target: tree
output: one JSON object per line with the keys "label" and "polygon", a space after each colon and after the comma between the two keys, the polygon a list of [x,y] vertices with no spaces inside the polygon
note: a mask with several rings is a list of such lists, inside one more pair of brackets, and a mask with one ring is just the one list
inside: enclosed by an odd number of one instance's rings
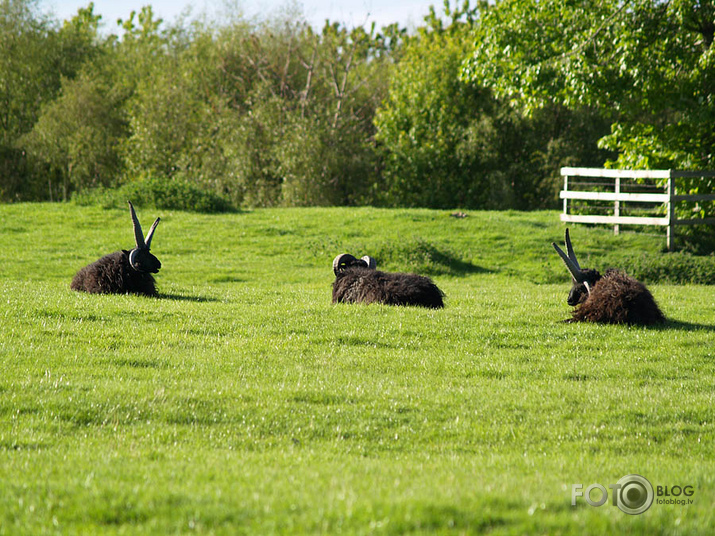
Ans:
{"label": "tree", "polygon": [[700,169],[715,166],[715,131],[711,128],[715,117],[715,61],[712,45],[715,28],[715,8],[711,0],[601,0],[597,2],[502,0],[481,21],[475,34],[474,48],[464,70],[465,79],[494,88],[495,92],[527,111],[555,102],[574,110],[583,107],[597,108],[612,124],[612,134],[602,139],[601,146],[619,152],[614,164],[622,167]]}
{"label": "tree", "polygon": [[341,205],[365,202],[370,197],[369,186],[375,179],[377,161],[374,145],[375,129],[372,122],[375,111],[385,94],[386,87],[382,82],[387,58],[382,55],[386,45],[383,34],[376,34],[374,26],[369,32],[359,27],[349,30],[335,23],[326,22],[320,34],[314,34],[311,28],[305,24],[300,37],[302,44],[297,51],[301,72],[300,85],[295,88],[296,100],[287,107],[284,134],[276,153],[279,164],[279,172],[284,178],[282,193],[283,202],[292,205],[328,204]]}
{"label": "tree", "polygon": [[38,15],[35,1],[30,0],[0,0],[0,199],[18,199],[29,193],[39,195],[39,186],[33,181],[29,185],[27,178],[29,170],[24,152],[16,143],[19,137],[30,130],[36,120],[41,102],[52,95],[56,89],[52,85],[49,74],[49,65],[42,53],[50,32],[49,22]]}
{"label": "tree", "polygon": [[385,159],[386,204],[428,207],[504,208],[534,209],[553,206],[557,199],[556,182],[559,167],[579,162],[602,163],[604,156],[595,145],[595,140],[606,132],[607,127],[587,110],[571,111],[556,103],[547,104],[537,113],[527,116],[508,104],[503,93],[495,94],[489,84],[467,83],[462,77],[463,61],[472,49],[473,31],[494,8],[484,1],[471,9],[467,1],[461,9],[450,10],[445,2],[446,23],[436,17],[433,9],[425,24],[408,43],[393,72],[388,98],[376,115],[377,137]]}
{"label": "tree", "polygon": [[[527,112],[555,104],[574,110],[592,108],[611,124],[610,133],[600,139],[599,146],[616,154],[608,165],[627,168],[700,170],[715,168],[715,50],[713,46],[715,31],[715,5],[712,0],[600,0],[596,2],[561,0],[546,2],[535,0],[501,0],[480,22],[475,33],[474,47],[464,69],[464,78],[474,84],[491,86],[498,96],[510,99],[515,106]],[[682,193],[705,194],[715,192],[715,180],[683,179],[676,187]],[[715,215],[715,202],[704,202],[681,210],[705,216]],[[689,228],[684,231],[694,236],[703,231]]]}
{"label": "tree", "polygon": [[38,12],[36,3],[32,0],[1,0],[0,5],[0,198],[31,199],[44,198],[50,190],[45,188],[47,183],[44,176],[33,171],[35,160],[34,155],[28,154],[21,139],[33,129],[44,108],[50,105],[57,96],[63,80],[74,80],[82,66],[96,53],[99,16],[94,15],[92,6],[79,10],[78,14],[59,28]]}
{"label": "tree", "polygon": [[432,9],[426,25],[407,43],[403,56],[394,70],[387,99],[376,115],[377,139],[384,153],[386,192],[384,201],[390,204],[413,206],[450,207],[459,206],[470,207],[486,205],[488,193],[486,171],[491,158],[496,128],[493,119],[493,101],[488,91],[476,85],[467,85],[460,80],[461,64],[470,44],[471,22],[477,11],[467,9],[450,12],[447,4],[447,15],[452,18],[446,28]]}
{"label": "tree", "polygon": [[235,199],[237,190],[243,203],[250,205],[276,205],[353,204],[365,201],[369,195],[368,186],[378,166],[374,149],[372,116],[384,93],[383,72],[389,58],[384,53],[399,36],[392,27],[390,37],[358,28],[350,31],[336,24],[327,23],[319,34],[304,22],[283,21],[248,29],[245,24],[220,30],[215,47],[218,52],[212,61],[219,76],[214,78],[208,93],[212,94],[214,157],[209,160],[215,165],[223,157],[225,174],[220,186]]}
{"label": "tree", "polygon": [[100,79],[82,76],[74,80],[65,79],[60,97],[44,107],[40,116],[32,131],[22,138],[21,142],[34,157],[45,164],[50,178],[55,177],[61,189],[62,199],[67,201],[70,191],[91,187],[116,185],[121,167],[118,145],[126,136],[127,126],[114,92],[103,84]]}

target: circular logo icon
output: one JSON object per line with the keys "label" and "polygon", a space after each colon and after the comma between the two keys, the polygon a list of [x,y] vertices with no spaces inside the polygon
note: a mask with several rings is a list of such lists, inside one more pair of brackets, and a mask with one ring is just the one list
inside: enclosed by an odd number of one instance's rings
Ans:
{"label": "circular logo icon", "polygon": [[627,514],[634,515],[641,514],[650,508],[655,496],[653,487],[647,479],[639,475],[631,474],[623,477],[616,483],[620,485],[616,492],[617,502],[618,508]]}

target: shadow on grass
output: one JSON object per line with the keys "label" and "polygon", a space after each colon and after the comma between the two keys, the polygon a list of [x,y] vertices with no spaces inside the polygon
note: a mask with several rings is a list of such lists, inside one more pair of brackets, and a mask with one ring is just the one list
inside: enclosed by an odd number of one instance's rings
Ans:
{"label": "shadow on grass", "polygon": [[[632,327],[638,327],[649,330],[660,331],[668,331],[673,330],[694,332],[699,331],[715,332],[715,325],[710,324],[706,324],[686,322],[668,319],[665,323],[660,324],[644,325],[633,324]],[[559,323],[578,324],[594,324],[620,326],[627,326],[627,324],[614,324],[590,322],[581,322],[577,321],[572,318],[568,318],[561,321]]]}
{"label": "shadow on grass", "polygon": [[163,299],[175,301],[187,301],[200,303],[209,302],[216,302],[220,300],[211,297],[199,296],[193,296],[177,294],[168,294],[160,293],[157,297],[159,299]]}
{"label": "shadow on grass", "polygon": [[663,324],[652,326],[651,329],[660,330],[668,330],[691,331],[704,331],[715,332],[715,325],[677,321],[678,320],[668,320]]}
{"label": "shadow on grass", "polygon": [[156,359],[144,359],[136,357],[137,358],[129,358],[109,359],[103,360],[105,364],[109,364],[121,367],[125,367],[141,369],[155,369],[164,368],[165,364]]}
{"label": "shadow on grass", "polygon": [[439,247],[421,238],[417,237],[403,242],[386,242],[371,249],[370,255],[375,257],[380,270],[380,265],[384,264],[393,271],[412,272],[432,276],[448,275],[455,276],[463,276],[471,274],[495,273],[495,270],[482,267],[465,260],[457,253],[445,247]]}
{"label": "shadow on grass", "polygon": [[[479,274],[494,273],[494,270],[477,265],[462,259],[452,252],[448,250],[440,249],[434,246],[427,244],[421,254],[428,260],[421,271],[431,275],[442,275],[463,276],[471,274]],[[419,267],[419,260],[417,263]]]}
{"label": "shadow on grass", "polygon": [[445,272],[450,275],[461,276],[472,274],[479,274],[494,273],[498,271],[487,268],[459,259],[452,257],[447,254],[443,254],[442,264],[448,268]]}
{"label": "shadow on grass", "polygon": [[41,442],[28,442],[22,441],[8,440],[6,441],[0,441],[0,451],[39,451],[49,446],[49,444]]}

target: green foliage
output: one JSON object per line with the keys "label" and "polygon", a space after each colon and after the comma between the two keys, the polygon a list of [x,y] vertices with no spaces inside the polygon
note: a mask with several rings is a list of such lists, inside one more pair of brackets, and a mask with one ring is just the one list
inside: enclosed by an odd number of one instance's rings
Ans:
{"label": "green foliage", "polygon": [[697,256],[684,252],[676,252],[665,255],[628,254],[624,255],[610,254],[604,257],[602,267],[616,267],[623,270],[630,275],[646,283],[715,285],[715,256]]}
{"label": "green foliage", "polygon": [[394,68],[388,100],[378,111],[375,120],[385,163],[386,203],[392,205],[404,204],[445,208],[459,206],[470,208],[509,208],[532,209],[556,206],[560,168],[565,165],[602,165],[607,154],[597,149],[595,141],[607,132],[608,124],[587,108],[571,110],[554,103],[527,117],[510,107],[502,95],[493,93],[491,86],[465,83],[461,75],[464,58],[472,47],[474,26],[493,9],[486,4],[475,10],[465,5],[464,10],[446,11],[452,20],[446,26],[433,12],[427,28],[423,28],[407,44],[400,63]]}
{"label": "green foliage", "polygon": [[[234,203],[259,204],[332,204],[364,201],[369,172],[377,167],[370,139],[372,133],[371,114],[380,97],[378,67],[386,62],[380,57],[388,48],[384,37],[329,25],[317,36],[303,22],[254,27],[239,19],[216,31],[198,24],[190,28],[165,28],[149,6],[121,22],[123,36],[100,40],[96,32],[98,18],[89,6],[53,35],[49,23],[35,16],[30,2],[5,2],[2,65],[6,103],[18,106],[1,115],[16,124],[4,124],[2,194],[6,199],[22,195],[55,197],[59,185],[60,197],[65,199],[72,190],[131,181],[138,176],[160,176],[194,182],[231,198]],[[62,73],[67,75],[60,98],[53,101]],[[25,180],[29,169],[36,169],[36,182]],[[83,72],[80,82],[73,79],[79,65]],[[37,52],[49,50],[46,65]],[[393,27],[389,32],[394,40],[399,34]],[[37,122],[40,102],[45,104]]]}
{"label": "green foliage", "polygon": [[[464,77],[472,82],[490,87],[498,97],[508,99],[529,111],[550,103],[563,103],[571,107],[599,104],[591,100],[593,87],[608,87],[613,66],[606,64],[597,69],[584,64],[592,50],[588,45],[589,39],[611,29],[609,17],[611,8],[619,4],[628,4],[617,0],[609,0],[597,2],[570,2],[566,0],[551,2],[540,2],[536,0],[503,0],[484,13],[475,30],[473,51],[464,67]],[[579,68],[589,69],[582,77]]]}
{"label": "green foliage", "polygon": [[389,98],[376,115],[377,140],[385,150],[386,184],[385,201],[390,205],[425,206],[446,208],[456,206],[472,207],[486,205],[489,190],[480,178],[484,176],[490,149],[489,141],[494,130],[493,122],[487,111],[492,104],[487,93],[462,84],[459,79],[459,69],[466,50],[469,25],[459,20],[464,13],[457,12],[448,29],[441,29],[433,12],[433,31],[424,30],[409,42],[402,58],[391,79]]}
{"label": "green foliage", "polygon": [[[591,2],[515,0],[444,3],[443,18],[433,8],[413,34],[393,24],[381,29],[351,28],[329,21],[317,32],[295,8],[262,20],[249,20],[229,9],[220,21],[182,19],[170,25],[159,19],[149,5],[119,21],[118,35],[99,33],[100,16],[91,3],[62,24],[40,13],[34,0],[2,0],[0,14],[0,200],[65,199],[87,188],[113,187],[150,177],[193,184],[241,206],[361,205],[536,209],[556,207],[562,165],[674,167],[690,169],[709,167],[714,151],[713,123],[712,2],[641,0]],[[692,180],[679,186],[690,193],[712,193],[713,184]],[[713,203],[687,209],[709,216]]]}
{"label": "green foliage", "polygon": [[[349,30],[327,22],[320,34],[316,34],[306,25],[295,25],[278,35],[287,45],[275,51],[276,32],[253,35],[253,45],[249,48],[253,64],[263,65],[260,76],[263,81],[249,97],[253,110],[240,120],[252,131],[258,130],[260,139],[269,139],[269,143],[261,148],[243,151],[254,156],[252,160],[268,172],[258,176],[259,192],[265,192],[264,184],[280,186],[272,203],[292,206],[354,204],[365,200],[368,184],[373,181],[377,160],[371,141],[374,133],[371,121],[384,89],[380,81],[386,60],[379,56],[385,46],[380,35],[369,34],[361,28]],[[243,144],[253,145],[253,137],[245,137]],[[246,193],[255,197],[249,188]]]}
{"label": "green foliage", "polygon": [[[53,204],[0,205],[0,249],[9,253],[0,272],[0,416],[0,532],[15,534],[496,534],[710,534],[714,519],[715,483],[712,337],[715,323],[715,286],[648,285],[671,322],[657,329],[565,324],[570,277],[549,243],[564,236],[557,212],[475,212],[459,220],[442,211],[355,209],[266,209],[215,216],[168,210],[151,246],[162,262],[159,299],[79,294],[67,288],[75,270],[108,252],[134,243],[127,211]],[[423,243],[492,269],[434,276],[447,295],[447,307],[439,312],[401,307],[330,305],[332,247],[320,259],[305,253],[317,242],[385,244],[388,238],[424,237]],[[693,505],[654,505],[643,515],[629,517],[608,502],[599,508],[571,504],[572,483],[610,485],[631,472],[644,475],[654,485],[694,485]],[[578,227],[577,252],[593,251],[592,264],[600,264],[603,253],[623,248],[665,257],[658,237]],[[536,283],[533,275],[554,269],[555,283]]]}
{"label": "green foliage", "polygon": [[595,106],[612,124],[611,133],[600,140],[601,147],[618,154],[612,165],[625,168],[706,169],[714,167],[715,141],[712,126],[715,115],[713,52],[713,15],[715,8],[712,2],[647,0],[587,2],[519,0],[504,0],[487,12],[477,28],[473,53],[464,68],[464,76],[475,83],[488,85],[500,96],[511,99],[526,111],[557,103],[574,110]]}
{"label": "green foliage", "polygon": [[[48,18],[40,13],[37,2],[30,0],[1,0],[0,5],[0,201],[20,199],[34,199],[43,198],[52,193],[43,174],[44,170],[35,168],[32,155],[28,156],[19,141],[21,137],[31,131],[40,116],[42,105],[51,101],[58,95],[62,78],[74,78],[83,63],[93,56],[93,43],[97,30],[97,18],[93,13],[91,7],[79,10],[78,15],[58,29]],[[62,143],[54,138],[53,143]]]}
{"label": "green foliage", "polygon": [[229,201],[213,192],[204,190],[192,183],[161,178],[147,179],[125,184],[118,188],[96,188],[89,190],[84,190],[74,195],[73,200],[76,204],[84,206],[99,205],[105,208],[125,208],[127,200],[131,200],[136,206],[207,213],[231,212],[237,210]]}
{"label": "green foliage", "polygon": [[128,107],[131,125],[131,134],[126,144],[126,163],[129,176],[137,176],[142,174],[159,175],[169,178],[182,171],[191,173],[193,166],[191,155],[203,128],[210,123],[210,117],[203,102],[194,96],[190,81],[181,73],[180,64],[173,65],[167,60],[166,68],[153,74],[139,83]]}
{"label": "green foliage", "polygon": [[[44,98],[52,98],[56,93],[59,86],[59,74],[51,73],[53,49],[49,48],[51,28],[49,21],[37,12],[37,2],[30,0],[1,0],[0,5],[0,73],[2,73],[0,88],[0,117],[2,121],[0,132],[0,143],[7,147],[11,146],[17,136],[29,131],[36,120],[40,104]],[[49,54],[44,54],[46,46]]]}
{"label": "green foliage", "polygon": [[121,163],[116,147],[126,135],[127,126],[117,101],[117,95],[99,79],[81,76],[73,80],[64,78],[60,97],[43,108],[40,116],[32,131],[20,139],[20,143],[38,160],[46,166],[50,176],[56,176],[60,179],[62,198],[66,200],[70,191],[99,186],[112,186],[121,168]]}
{"label": "green foliage", "polygon": [[319,35],[301,21],[252,27],[241,20],[214,33],[196,24],[194,38],[175,39],[168,33],[158,37],[171,54],[159,49],[157,65],[138,83],[128,106],[132,132],[125,149],[128,176],[146,173],[194,181],[230,198],[234,203],[248,205],[293,205],[350,204],[363,200],[375,163],[374,149],[370,144],[373,128],[370,120],[380,99],[378,76],[385,61],[377,56],[384,47],[382,38],[359,29],[350,31],[328,23]]}
{"label": "green foliage", "polygon": [[[635,169],[668,169],[699,170],[715,168],[715,131],[712,127],[715,117],[713,42],[715,5],[710,1],[681,0],[669,2],[647,0],[587,2],[519,0],[504,0],[485,13],[474,34],[474,48],[464,67],[464,77],[474,83],[492,88],[498,96],[509,99],[519,108],[530,114],[557,105],[576,111],[593,108],[600,117],[600,123],[610,122],[610,131],[602,131],[598,146],[611,153],[607,166]],[[686,248],[698,251],[712,251],[712,232],[686,227],[680,232]],[[715,190],[715,180],[693,177],[679,180],[675,191],[679,194],[712,194]],[[678,206],[678,217],[685,219],[715,216],[715,202],[701,202],[696,205]]]}

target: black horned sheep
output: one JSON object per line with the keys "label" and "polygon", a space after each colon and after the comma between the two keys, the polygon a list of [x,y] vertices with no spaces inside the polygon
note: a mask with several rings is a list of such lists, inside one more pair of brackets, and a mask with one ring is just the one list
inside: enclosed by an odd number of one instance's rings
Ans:
{"label": "black horned sheep", "polygon": [[399,273],[388,273],[376,270],[376,260],[368,256],[358,259],[349,254],[340,254],[333,260],[333,270],[335,274],[335,280],[333,284],[332,302],[359,303],[380,303],[388,305],[419,306],[430,308],[444,308],[443,293],[428,277],[415,274]]}
{"label": "black horned sheep", "polygon": [[130,293],[151,296],[157,295],[153,273],[157,273],[161,267],[161,263],[150,251],[151,240],[160,218],[156,219],[145,239],[139,222],[132,204],[128,201],[134,230],[136,247],[130,251],[122,250],[104,256],[98,260],[81,269],[74,277],[71,284],[71,289],[91,293],[107,294],[111,293],[120,294]]}
{"label": "black horned sheep", "polygon": [[581,269],[572,247],[568,229],[565,231],[565,241],[568,254],[564,253],[557,244],[551,243],[566,265],[573,279],[573,285],[569,293],[567,303],[574,308],[571,321],[577,322],[581,321],[614,324],[651,325],[664,322],[665,318],[650,292],[644,284],[616,269],[609,269],[601,276],[598,271],[591,269]]}

